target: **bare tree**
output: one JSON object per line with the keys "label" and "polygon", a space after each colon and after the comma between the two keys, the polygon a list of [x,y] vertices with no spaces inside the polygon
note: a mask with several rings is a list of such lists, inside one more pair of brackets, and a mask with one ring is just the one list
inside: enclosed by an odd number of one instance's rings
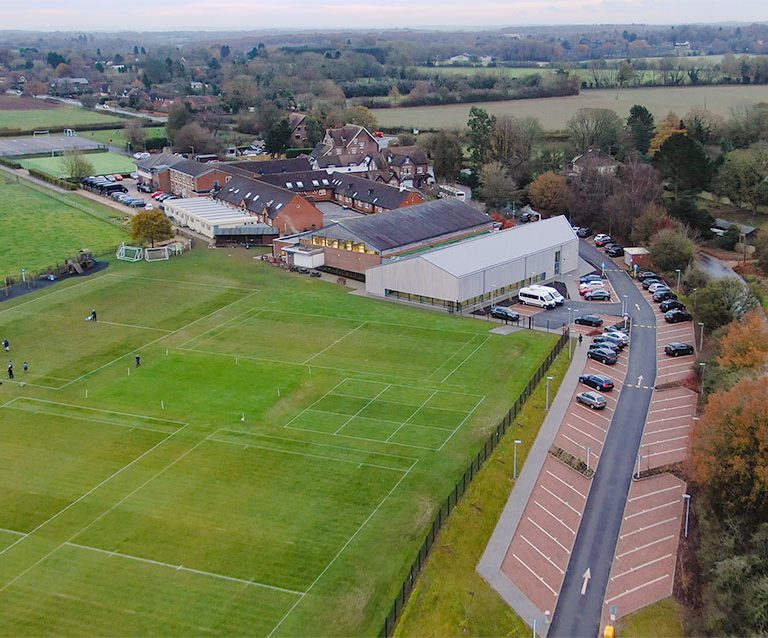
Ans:
{"label": "bare tree", "polygon": [[622,122],[616,113],[611,109],[593,108],[580,108],[568,122],[567,127],[572,142],[577,149],[583,151],[591,147],[595,147],[609,153],[615,152],[622,128]]}
{"label": "bare tree", "polygon": [[495,118],[492,131],[492,142],[495,159],[513,171],[531,158],[532,151],[541,136],[542,129],[540,124],[536,118],[532,117],[517,118],[506,115]]}
{"label": "bare tree", "polygon": [[131,119],[124,125],[124,135],[132,151],[143,149],[146,141],[146,134],[141,121],[137,119]]}
{"label": "bare tree", "polygon": [[93,174],[94,168],[92,164],[81,151],[75,150],[65,152],[62,161],[66,174],[70,179],[79,181],[85,177]]}

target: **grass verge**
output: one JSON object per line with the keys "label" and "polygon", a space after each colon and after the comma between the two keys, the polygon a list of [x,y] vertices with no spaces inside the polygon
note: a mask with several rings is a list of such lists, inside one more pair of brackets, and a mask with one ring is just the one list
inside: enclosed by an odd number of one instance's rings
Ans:
{"label": "grass verge", "polygon": [[[517,448],[521,468],[544,420],[545,388],[541,383],[527,403],[516,421],[517,430],[507,433],[491,458],[478,475],[443,529],[395,632],[396,636],[440,637],[473,635],[478,636],[497,636],[520,635],[528,632],[527,626],[476,571],[476,567],[495,527],[513,486],[512,474],[514,441],[517,437],[524,442]],[[556,393],[569,365],[568,357],[563,352],[550,368],[550,374],[556,378],[551,389]]]}
{"label": "grass verge", "polygon": [[618,635],[624,638],[654,638],[658,637],[671,638],[682,638],[684,634],[681,605],[674,598],[670,597],[642,609],[622,619],[618,625]]}

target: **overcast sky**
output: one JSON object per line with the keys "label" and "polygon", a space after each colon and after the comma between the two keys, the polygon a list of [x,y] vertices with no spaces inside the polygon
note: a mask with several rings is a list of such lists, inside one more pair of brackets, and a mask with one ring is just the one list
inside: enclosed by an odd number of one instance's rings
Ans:
{"label": "overcast sky", "polygon": [[13,10],[1,10],[0,29],[67,30],[144,30],[300,28],[305,29],[418,27],[427,26],[463,26],[622,23],[679,24],[697,22],[750,21],[768,21],[768,0],[393,0],[380,1],[356,0],[135,0],[119,3],[106,0],[27,0],[13,3]]}

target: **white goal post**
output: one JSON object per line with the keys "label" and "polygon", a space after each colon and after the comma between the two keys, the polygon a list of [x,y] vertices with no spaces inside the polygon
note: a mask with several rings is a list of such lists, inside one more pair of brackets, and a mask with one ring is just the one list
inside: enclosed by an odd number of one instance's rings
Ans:
{"label": "white goal post", "polygon": [[122,243],[116,254],[117,259],[132,262],[140,261],[144,256],[144,251],[141,247],[128,246]]}
{"label": "white goal post", "polygon": [[50,136],[50,131],[48,130],[35,130],[37,131],[33,131],[33,138],[43,136]]}
{"label": "white goal post", "polygon": [[150,261],[169,260],[171,256],[171,249],[167,246],[160,247],[144,248],[144,258],[146,261]]}

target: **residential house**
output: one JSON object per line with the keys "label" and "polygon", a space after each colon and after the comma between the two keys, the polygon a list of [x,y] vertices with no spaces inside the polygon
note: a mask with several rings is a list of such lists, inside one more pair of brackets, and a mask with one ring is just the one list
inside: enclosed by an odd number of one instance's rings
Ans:
{"label": "residential house", "polygon": [[329,173],[336,172],[366,172],[375,168],[375,158],[379,151],[379,146],[374,136],[362,126],[348,124],[340,128],[328,129],[324,138],[313,150],[309,156],[314,168],[325,170]]}
{"label": "residential house", "polygon": [[604,153],[600,149],[594,148],[590,148],[585,152],[575,157],[571,161],[571,174],[576,175],[580,175],[583,171],[588,169],[595,170],[602,174],[615,174],[620,164],[617,160]]}
{"label": "residential house", "polygon": [[232,174],[223,170],[221,163],[203,163],[187,159],[170,166],[170,192],[180,197],[185,198],[206,194],[219,190],[232,178]]}
{"label": "residential house", "polygon": [[291,145],[297,147],[304,147],[307,142],[306,115],[294,112],[289,115],[288,120],[291,132]]}
{"label": "residential house", "polygon": [[258,179],[302,195],[312,201],[333,201],[341,206],[365,214],[380,213],[403,207],[424,203],[425,199],[421,193],[392,186],[353,175],[340,173],[333,173],[329,175],[324,171],[308,171],[295,173],[264,175]]}
{"label": "residential house", "polygon": [[397,183],[401,186],[415,188],[421,188],[434,182],[434,170],[425,151],[416,146],[392,146],[382,149],[380,156],[381,170],[390,169],[397,179]]}
{"label": "residential house", "polygon": [[233,176],[225,186],[214,195],[217,200],[250,213],[258,222],[278,229],[281,235],[289,235],[323,227],[323,213],[316,206],[301,195],[263,181],[241,176]]}
{"label": "residential house", "polygon": [[150,186],[154,189],[167,192],[171,192],[170,171],[171,167],[186,159],[182,156],[174,153],[166,152],[157,154],[153,154],[146,158],[136,161],[138,177],[138,183]]}

